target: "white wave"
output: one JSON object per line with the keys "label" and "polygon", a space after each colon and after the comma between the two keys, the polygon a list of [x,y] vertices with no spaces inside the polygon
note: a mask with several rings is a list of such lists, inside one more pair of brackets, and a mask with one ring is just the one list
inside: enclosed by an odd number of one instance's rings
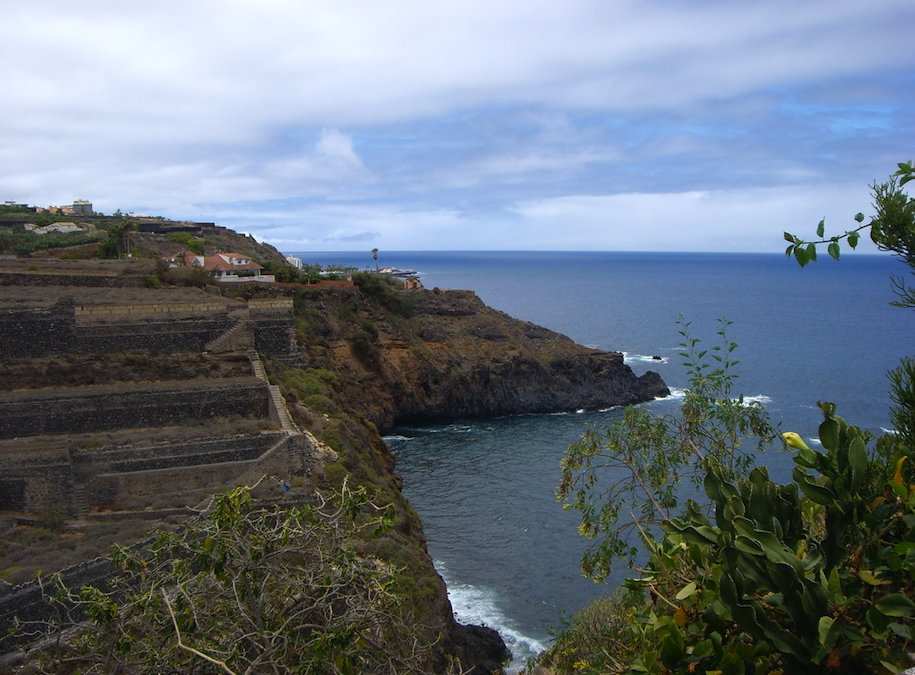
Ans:
{"label": "white wave", "polygon": [[655,355],[647,355],[630,353],[624,351],[623,354],[625,364],[630,365],[637,363],[662,364],[668,363],[668,358]]}
{"label": "white wave", "polygon": [[683,400],[685,397],[686,390],[677,388],[670,388],[670,395],[664,398],[656,399],[654,400],[660,401]]}
{"label": "white wave", "polygon": [[744,396],[744,403],[758,403],[764,406],[772,402],[772,398],[768,396],[764,395],[759,395],[755,396]]}
{"label": "white wave", "polygon": [[895,429],[887,428],[881,426],[880,428],[883,433],[886,434],[890,434],[895,435],[899,432]]}
{"label": "white wave", "polygon": [[[442,426],[414,427],[401,427],[401,430],[414,433],[418,436],[445,433],[469,433],[474,430],[472,426],[464,424],[453,423],[448,425]],[[406,437],[407,440],[411,440],[414,437]]]}
{"label": "white wave", "polygon": [[596,412],[603,413],[609,412],[613,411],[618,410],[622,407],[620,406],[612,406],[612,407],[601,409],[600,409]]}
{"label": "white wave", "polygon": [[526,663],[527,659],[540,653],[547,647],[544,642],[523,634],[512,620],[504,614],[499,605],[498,594],[493,590],[468,584],[459,584],[450,579],[447,569],[441,561],[434,561],[435,566],[445,581],[455,618],[459,623],[488,626],[500,634],[512,653],[513,659],[508,672],[516,672]]}
{"label": "white wave", "polygon": [[403,442],[408,441],[413,439],[410,437],[399,435],[391,435],[389,436],[383,436],[382,438],[385,442],[389,444],[393,442],[397,443],[398,442]]}

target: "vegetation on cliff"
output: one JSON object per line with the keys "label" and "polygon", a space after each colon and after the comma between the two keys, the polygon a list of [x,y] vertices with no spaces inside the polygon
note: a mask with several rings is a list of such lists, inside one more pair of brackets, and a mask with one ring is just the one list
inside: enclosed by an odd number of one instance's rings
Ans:
{"label": "vegetation on cliff", "polygon": [[[189,249],[202,255],[212,255],[218,252],[235,252],[247,255],[266,267],[295,271],[276,248],[222,227],[156,218],[94,215],[90,216],[45,212],[36,213],[33,209],[0,205],[0,254],[13,254],[26,257],[47,257],[71,259],[118,258],[128,253],[135,258],[155,259]],[[81,231],[65,232],[35,232],[25,228],[26,223],[43,227],[55,223],[77,224]]]}
{"label": "vegetation on cliff", "polygon": [[[292,672],[336,674],[359,673],[422,673],[435,663],[433,637],[417,631],[411,609],[396,590],[403,573],[386,561],[358,553],[352,542],[373,537],[391,527],[391,507],[371,502],[364,487],[353,491],[344,480],[340,491],[326,498],[316,493],[312,504],[280,508],[259,506],[251,499],[252,488],[237,488],[215,497],[209,514],[176,531],[162,533],[144,549],[118,548],[112,558],[121,573],[107,590],[91,587],[68,589],[57,576],[44,580],[60,619],[52,623],[32,622],[19,627],[47,645],[34,664],[43,672],[102,673],[222,672],[227,674]],[[446,664],[442,672],[460,672],[458,660]]]}

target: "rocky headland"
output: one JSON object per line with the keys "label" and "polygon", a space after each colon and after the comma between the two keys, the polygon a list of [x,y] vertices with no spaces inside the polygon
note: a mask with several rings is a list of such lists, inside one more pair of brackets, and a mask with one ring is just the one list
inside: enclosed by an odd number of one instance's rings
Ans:
{"label": "rocky headland", "polygon": [[298,325],[298,337],[311,364],[335,372],[345,400],[384,432],[398,423],[447,420],[588,409],[593,410],[643,402],[670,394],[660,377],[652,371],[638,378],[624,362],[622,354],[583,347],[565,336],[528,322],[520,321],[485,305],[472,291],[451,290],[447,291],[414,290],[398,292],[407,308],[400,313],[387,309],[358,289],[327,294],[304,293],[296,298],[297,310],[304,319]]}

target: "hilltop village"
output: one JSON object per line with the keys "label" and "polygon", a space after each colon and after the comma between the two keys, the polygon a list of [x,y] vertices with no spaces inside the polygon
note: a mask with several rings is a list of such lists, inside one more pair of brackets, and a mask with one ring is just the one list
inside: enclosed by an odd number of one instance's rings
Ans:
{"label": "hilltop village", "polygon": [[424,289],[416,282],[367,271],[332,274],[287,258],[273,247],[214,224],[96,213],[82,200],[68,207],[41,210],[10,203],[0,209],[0,451],[0,651],[13,668],[25,658],[22,638],[15,635],[15,626],[47,616],[45,593],[34,577],[60,571],[73,587],[105,583],[115,572],[104,558],[112,544],[130,545],[145,541],[150,532],[175,530],[207,514],[217,493],[241,485],[258,485],[252,497],[264,508],[312,503],[327,491],[358,486],[395,510],[390,529],[354,544],[357,555],[398,569],[398,594],[416,621],[416,632],[431,645],[424,667],[443,673],[453,658],[480,673],[498,669],[508,655],[494,630],[455,624],[444,585],[426,551],[421,522],[401,493],[394,457],[380,435],[398,423],[606,407],[643,401],[669,393],[656,373],[636,377],[617,353],[585,348],[556,333],[487,308],[471,291]]}

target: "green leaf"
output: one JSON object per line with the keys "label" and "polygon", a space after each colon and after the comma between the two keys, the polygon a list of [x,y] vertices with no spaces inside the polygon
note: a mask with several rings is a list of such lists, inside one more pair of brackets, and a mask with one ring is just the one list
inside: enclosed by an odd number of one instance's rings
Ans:
{"label": "green leaf", "polygon": [[696,590],[697,586],[695,582],[690,582],[685,586],[676,594],[675,598],[678,600],[683,600],[691,596]]}
{"label": "green leaf", "polygon": [[791,234],[786,231],[784,233],[784,239],[789,242],[793,244],[795,240],[795,236]]}
{"label": "green leaf", "polygon": [[871,570],[862,569],[858,571],[858,577],[865,583],[872,586],[878,586],[892,583],[888,580],[882,580],[876,577]]}
{"label": "green leaf", "polygon": [[828,247],[828,252],[830,256],[836,260],[839,260],[840,256],[840,245],[836,242],[831,242]]}
{"label": "green leaf", "polygon": [[682,635],[678,629],[672,628],[664,639],[660,642],[659,651],[663,664],[670,669],[675,668],[680,661],[686,656],[685,647]]}
{"label": "green leaf", "polygon": [[825,228],[825,218],[818,222],[819,223],[817,227],[817,237],[821,238],[824,236]]}
{"label": "green leaf", "polygon": [[863,221],[865,217],[863,213],[860,212],[856,214],[855,219],[858,223],[864,222]]}
{"label": "green leaf", "polygon": [[893,481],[889,481],[887,484],[899,498],[903,499],[907,499],[909,495],[908,488]]}
{"label": "green leaf", "polygon": [[915,640],[915,631],[909,626],[894,622],[889,624],[889,628],[892,632],[906,640],[910,641]]}
{"label": "green leaf", "polygon": [[839,432],[840,426],[837,420],[831,417],[827,417],[819,426],[819,437],[824,448],[828,450],[834,450],[838,447],[839,441]]}
{"label": "green leaf", "polygon": [[851,232],[848,236],[848,243],[851,248],[855,249],[859,241],[860,235],[856,232]]}
{"label": "green leaf", "polygon": [[815,503],[825,505],[832,505],[835,501],[835,495],[831,490],[814,482],[810,476],[796,468],[793,470],[793,476],[803,494],[809,499]]}
{"label": "green leaf", "polygon": [[805,267],[809,261],[809,256],[806,249],[798,247],[796,247],[794,253],[796,259],[801,267]]}
{"label": "green leaf", "polygon": [[880,612],[886,616],[903,617],[912,616],[915,612],[915,602],[900,593],[893,593],[880,598],[873,604]]}
{"label": "green leaf", "polygon": [[867,466],[867,456],[865,444],[862,438],[858,436],[851,443],[849,449],[849,462],[852,473],[852,490],[857,493],[863,483]]}
{"label": "green leaf", "polygon": [[817,252],[815,244],[812,243],[807,246],[807,253],[811,261],[817,261]]}
{"label": "green leaf", "polygon": [[838,630],[834,631],[834,635],[830,635],[831,630],[836,620],[830,616],[824,616],[819,619],[818,627],[819,639],[820,644],[824,646],[827,651],[831,651],[833,645],[829,645],[830,639],[834,643],[838,636]]}

